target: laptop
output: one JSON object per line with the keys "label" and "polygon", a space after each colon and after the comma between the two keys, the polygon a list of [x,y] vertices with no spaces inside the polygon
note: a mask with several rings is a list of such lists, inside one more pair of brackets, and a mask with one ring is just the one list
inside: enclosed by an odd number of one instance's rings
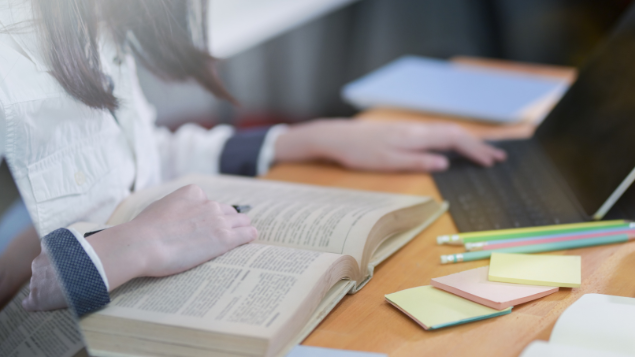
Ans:
{"label": "laptop", "polygon": [[450,212],[459,231],[473,231],[567,223],[602,219],[635,180],[635,4],[622,18],[610,37],[596,49],[579,72],[579,77],[538,128],[531,139],[492,143],[508,152],[507,161],[490,168],[481,168],[461,157],[452,158],[450,170],[432,175],[443,197],[450,202]]}

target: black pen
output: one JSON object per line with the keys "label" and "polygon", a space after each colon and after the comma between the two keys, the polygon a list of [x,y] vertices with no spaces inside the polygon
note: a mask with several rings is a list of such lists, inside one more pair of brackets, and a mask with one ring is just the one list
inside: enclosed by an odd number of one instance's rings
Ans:
{"label": "black pen", "polygon": [[246,213],[250,211],[252,207],[249,205],[232,205],[233,208],[239,213]]}

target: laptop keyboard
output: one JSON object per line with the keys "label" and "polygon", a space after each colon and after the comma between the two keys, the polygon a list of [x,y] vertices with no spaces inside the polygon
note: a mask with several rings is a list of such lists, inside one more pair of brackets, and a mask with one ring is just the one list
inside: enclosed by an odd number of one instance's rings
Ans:
{"label": "laptop keyboard", "polygon": [[491,168],[482,168],[462,158],[452,160],[450,170],[432,175],[443,197],[450,202],[450,212],[458,229],[462,232],[558,224],[584,221],[584,217],[567,195],[559,187],[528,141],[510,141],[496,144],[507,151],[508,160]]}

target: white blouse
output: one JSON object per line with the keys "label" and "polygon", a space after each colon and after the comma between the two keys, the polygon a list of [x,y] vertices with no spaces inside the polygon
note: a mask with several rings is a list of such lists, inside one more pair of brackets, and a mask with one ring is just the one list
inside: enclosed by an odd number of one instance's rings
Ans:
{"label": "white blouse", "polygon": [[[134,190],[139,190],[190,172],[218,174],[219,158],[225,142],[233,135],[233,128],[223,125],[207,130],[192,124],[184,125],[175,133],[155,126],[155,110],[146,100],[139,85],[133,57],[127,54],[122,62],[117,60],[118,54],[113,42],[105,39],[100,42],[100,54],[104,72],[114,81],[114,94],[121,102],[113,117],[108,111],[91,109],[65,92],[51,74],[40,50],[35,30],[32,26],[24,26],[32,19],[31,5],[28,1],[0,0],[0,161],[4,157],[40,236],[80,221],[104,223],[120,202]],[[273,145],[280,130],[269,130],[258,163],[259,175],[268,169],[273,157]]]}

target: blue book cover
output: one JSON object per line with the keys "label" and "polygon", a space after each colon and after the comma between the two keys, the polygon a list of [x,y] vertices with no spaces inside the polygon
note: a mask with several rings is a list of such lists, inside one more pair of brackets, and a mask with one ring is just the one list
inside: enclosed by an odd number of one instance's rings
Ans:
{"label": "blue book cover", "polygon": [[291,351],[286,357],[355,357],[388,357],[386,354],[378,353],[355,351],[335,349],[316,347],[299,345],[294,347]]}
{"label": "blue book cover", "polygon": [[531,75],[455,63],[448,61],[412,56],[405,56],[394,61],[363,77],[345,86],[341,92],[344,100],[361,109],[373,107],[386,107],[428,112],[502,123],[511,123],[530,118],[540,109],[544,109],[539,115],[543,116],[568,88],[568,84],[565,80]]}

